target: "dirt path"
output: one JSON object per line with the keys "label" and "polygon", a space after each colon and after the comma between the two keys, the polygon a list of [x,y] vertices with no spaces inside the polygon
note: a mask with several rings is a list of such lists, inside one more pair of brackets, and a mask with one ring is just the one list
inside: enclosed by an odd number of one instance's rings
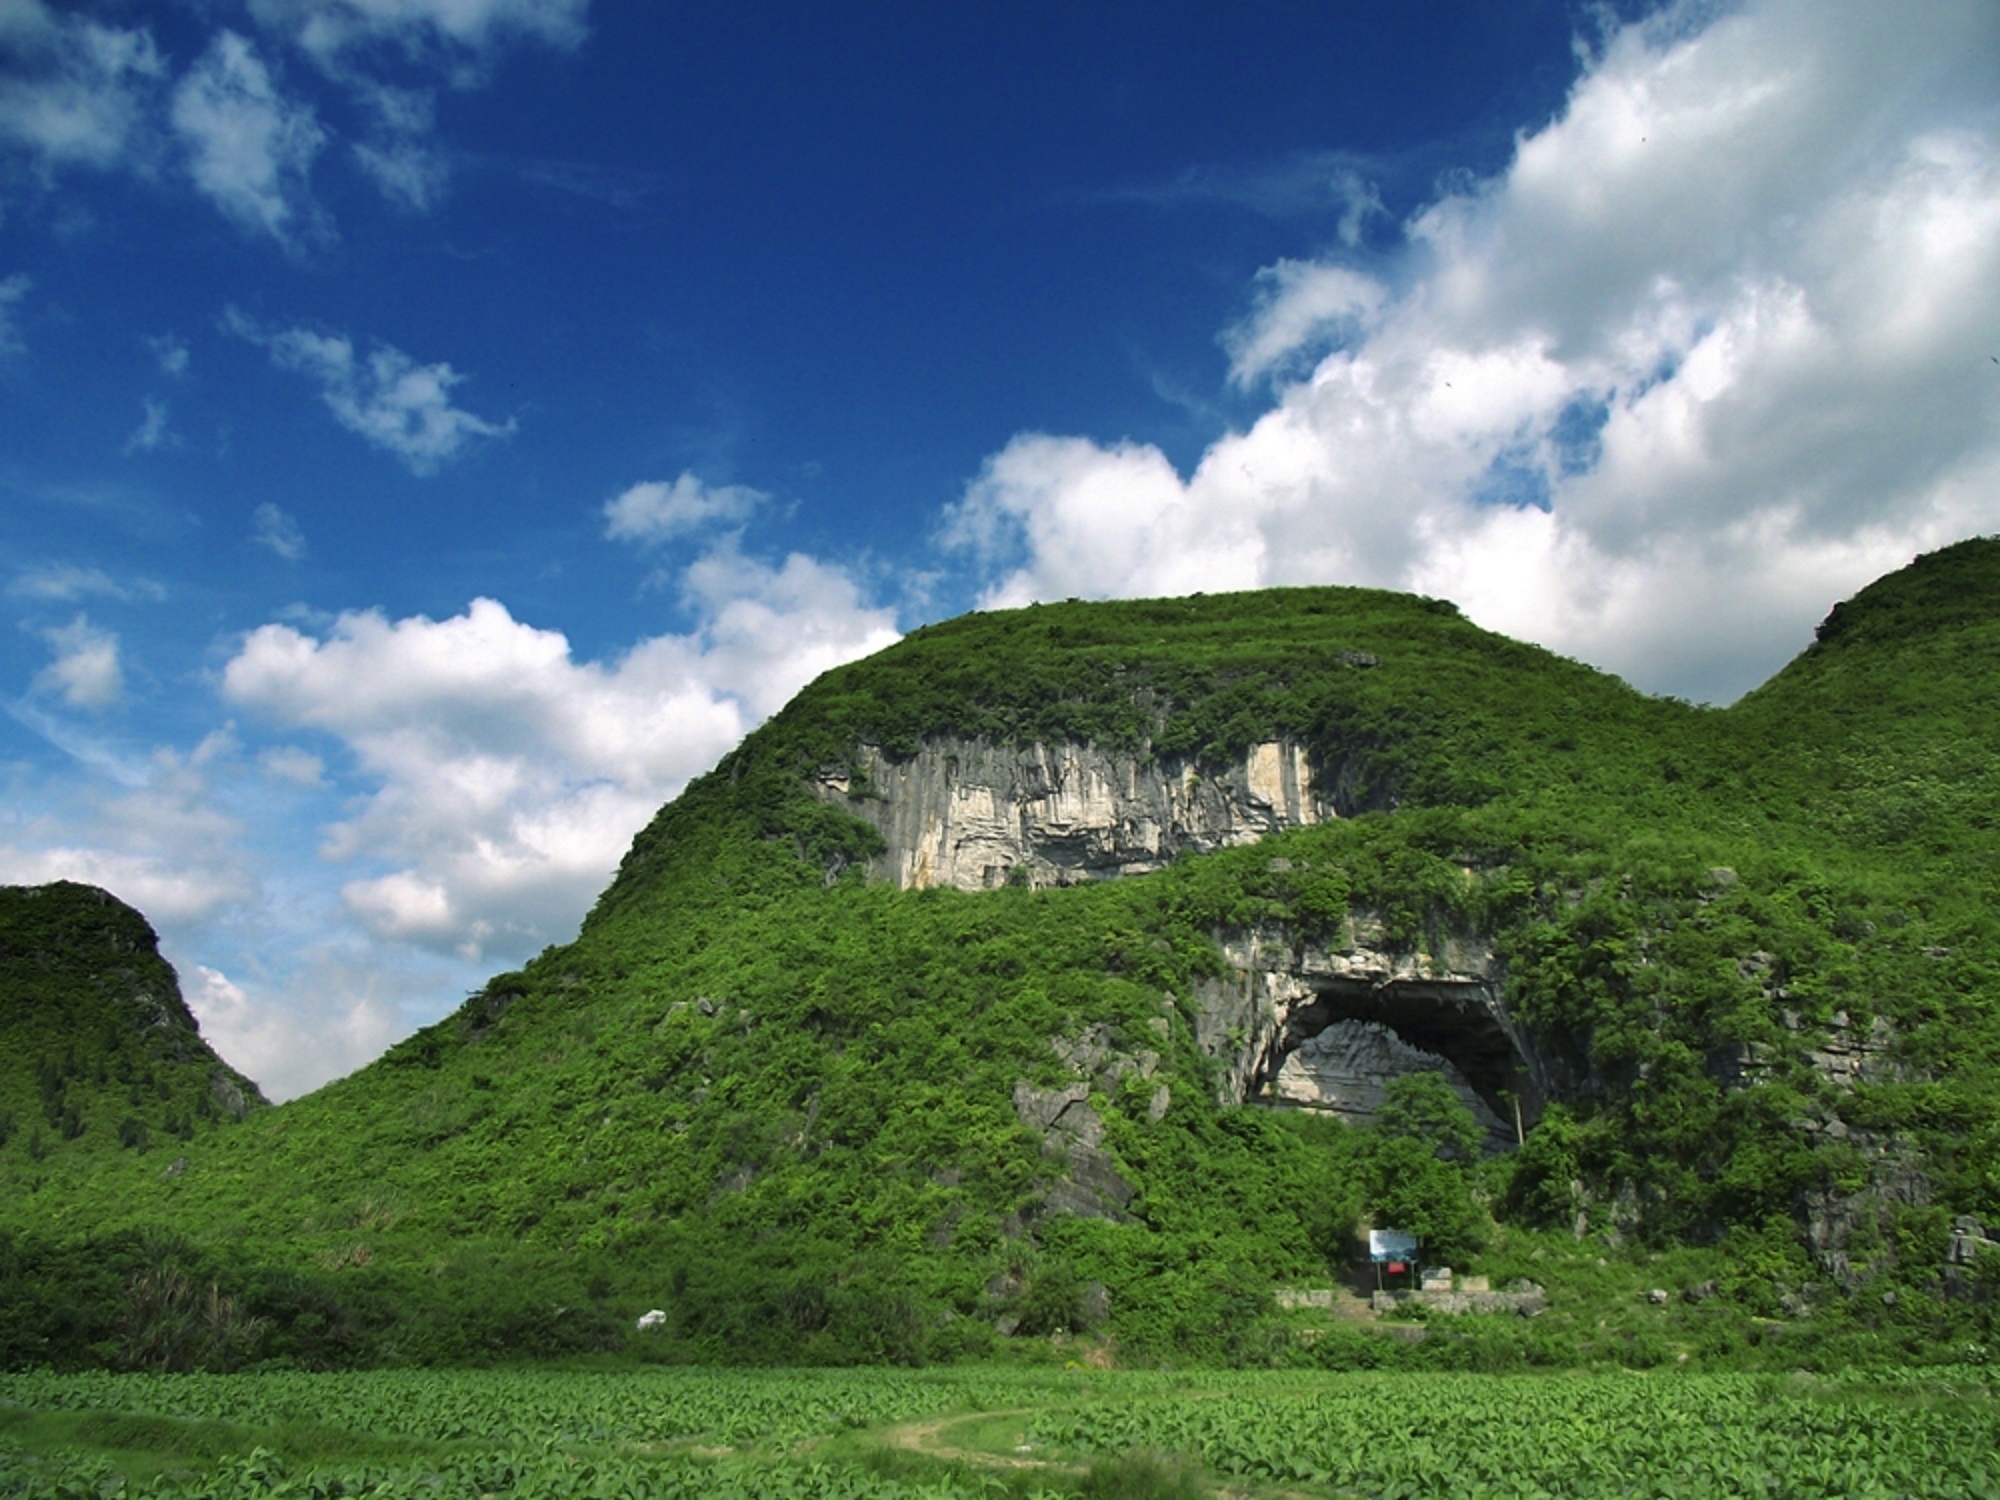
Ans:
{"label": "dirt path", "polygon": [[951,1428],[977,1422],[1030,1416],[1044,1409],[1039,1406],[1015,1409],[960,1414],[908,1423],[887,1429],[883,1435],[884,1442],[889,1446],[945,1460],[1003,1469],[1045,1469],[1081,1472],[1081,1466],[1061,1464],[1051,1460],[951,1446],[939,1441],[942,1434]]}
{"label": "dirt path", "polygon": [[[1040,1406],[959,1414],[897,1425],[881,1433],[885,1445],[946,1461],[960,1462],[973,1466],[1012,1471],[1037,1470],[1078,1476],[1087,1470],[1086,1464],[958,1447],[939,1440],[953,1427],[999,1419],[1031,1416],[1048,1409]],[[1310,1493],[1232,1482],[1215,1491],[1220,1500],[1323,1500]]]}

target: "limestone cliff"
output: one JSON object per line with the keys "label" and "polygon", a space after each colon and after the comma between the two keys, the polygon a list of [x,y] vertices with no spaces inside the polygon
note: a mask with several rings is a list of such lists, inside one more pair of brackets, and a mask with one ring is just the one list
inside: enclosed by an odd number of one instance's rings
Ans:
{"label": "limestone cliff", "polygon": [[1283,829],[1304,826],[1349,812],[1339,775],[1323,787],[1303,747],[1287,739],[1253,745],[1233,767],[1204,771],[1187,758],[1163,758],[1075,743],[998,744],[987,740],[933,739],[907,759],[891,759],[875,746],[858,746],[851,769],[821,775],[816,793],[874,826],[887,845],[870,872],[906,888],[948,886],[977,891],[1013,882],[1036,886],[1063,885],[1156,869],[1182,855],[1247,844]]}

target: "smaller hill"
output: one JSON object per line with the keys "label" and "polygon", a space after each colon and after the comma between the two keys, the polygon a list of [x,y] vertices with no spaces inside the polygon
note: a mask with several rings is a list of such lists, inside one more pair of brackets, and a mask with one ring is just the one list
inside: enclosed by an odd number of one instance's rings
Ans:
{"label": "smaller hill", "polygon": [[0,1190],[10,1195],[33,1193],[55,1172],[72,1177],[106,1155],[127,1152],[159,1154],[267,1106],[255,1083],[230,1067],[208,1046],[145,917],[104,890],[76,883],[59,882],[39,887],[0,887]]}

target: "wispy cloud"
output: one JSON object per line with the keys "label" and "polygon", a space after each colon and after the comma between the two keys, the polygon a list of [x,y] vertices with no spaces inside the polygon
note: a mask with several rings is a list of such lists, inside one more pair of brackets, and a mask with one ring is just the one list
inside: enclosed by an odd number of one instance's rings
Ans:
{"label": "wispy cloud", "polygon": [[8,581],[6,592],[10,597],[47,602],[72,602],[94,596],[123,602],[137,599],[153,601],[164,599],[166,591],[159,584],[149,581],[122,583],[99,569],[55,563],[23,569]]}
{"label": "wispy cloud", "polygon": [[442,198],[451,173],[445,155],[435,148],[410,139],[392,139],[382,144],[358,143],[353,148],[355,160],[387,198],[417,213],[429,210]]}
{"label": "wispy cloud", "polygon": [[286,561],[297,561],[305,557],[306,547],[303,532],[294,518],[275,503],[264,502],[253,511],[253,540]]}
{"label": "wispy cloud", "polygon": [[347,336],[298,327],[270,331],[232,307],[224,317],[225,329],[267,349],[276,365],[315,380],[329,409],[344,427],[398,458],[415,474],[429,474],[480,440],[509,436],[515,429],[514,420],[496,424],[450,404],[452,390],[466,379],[447,363],[419,364],[394,346],[378,345],[364,358]]}
{"label": "wispy cloud", "polygon": [[588,0],[282,0],[250,0],[251,15],[268,36],[280,38],[307,56],[324,76],[345,89],[366,116],[365,138],[352,143],[352,160],[387,198],[414,213],[428,211],[442,199],[451,175],[452,157],[434,143],[436,103],[432,89],[385,81],[385,76],[407,79],[413,68],[463,90],[487,84],[500,57],[525,44],[572,50],[586,38]]}
{"label": "wispy cloud", "polygon": [[153,451],[174,441],[169,425],[167,403],[151,396],[142,398],[142,420],[126,442],[123,450],[128,453]]}
{"label": "wispy cloud", "polygon": [[667,180],[662,173],[604,166],[598,164],[554,159],[537,159],[509,164],[529,184],[569,196],[626,210],[640,208],[663,189]]}
{"label": "wispy cloud", "polygon": [[1231,381],[1242,387],[1294,366],[1300,358],[1324,353],[1327,345],[1360,339],[1379,315],[1388,298],[1388,289],[1375,279],[1342,266],[1285,260],[1262,271],[1258,278],[1256,312],[1224,335],[1223,342],[1231,356]]}
{"label": "wispy cloud", "polygon": [[251,12],[261,26],[285,36],[337,77],[356,69],[358,56],[377,50],[448,71],[458,86],[477,85],[501,52],[526,41],[568,50],[586,38],[587,0],[359,0],[250,0]]}
{"label": "wispy cloud", "polygon": [[17,273],[0,280],[0,358],[22,353],[24,345],[14,321],[14,309],[25,297],[32,285],[31,279],[24,274]]}
{"label": "wispy cloud", "polygon": [[0,56],[6,59],[0,75],[0,140],[25,150],[45,177],[64,167],[82,166],[101,170],[122,167],[143,150],[141,138],[154,91],[166,68],[149,30],[112,27],[80,15],[55,13],[39,0],[9,0],[0,7]]}
{"label": "wispy cloud", "polygon": [[408,81],[428,75],[460,90],[485,85],[501,57],[524,44],[570,50],[586,39],[588,0],[248,0],[248,18],[256,34],[221,26],[179,78],[148,27],[120,27],[31,0],[0,0],[0,150],[23,154],[46,186],[65,170],[130,171],[156,180],[176,171],[239,227],[295,250],[330,238],[333,223],[310,192],[312,166],[333,138],[310,99],[284,86],[279,65],[286,52],[309,59],[313,76],[350,96],[365,119],[351,159],[392,200],[418,212],[436,206],[450,175],[450,154],[436,145],[433,88]]}
{"label": "wispy cloud", "polygon": [[308,180],[312,165],[328,138],[309,103],[284,96],[251,41],[227,29],[218,34],[204,55],[174,88],[169,120],[185,151],[190,179],[224,214],[244,228],[290,246],[326,236],[330,228],[310,194]]}
{"label": "wispy cloud", "polygon": [[1448,143],[1431,141],[1404,155],[1376,155],[1347,151],[1303,151],[1276,162],[1241,165],[1206,163],[1189,166],[1170,179],[1093,192],[1088,201],[1175,210],[1217,207],[1245,210],[1268,219],[1330,222],[1341,242],[1352,248],[1361,244],[1378,220],[1386,231],[1396,227],[1383,198],[1383,184],[1392,182],[1403,196],[1428,186],[1448,158]]}
{"label": "wispy cloud", "polygon": [[148,338],[146,342],[153,355],[161,373],[177,380],[185,377],[190,366],[191,355],[187,344],[177,336],[169,334]]}

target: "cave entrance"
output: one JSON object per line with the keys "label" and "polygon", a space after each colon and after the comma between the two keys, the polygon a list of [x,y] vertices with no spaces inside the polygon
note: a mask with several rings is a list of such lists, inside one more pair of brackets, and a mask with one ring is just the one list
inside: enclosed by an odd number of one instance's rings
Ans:
{"label": "cave entrance", "polygon": [[1518,1042],[1495,1013],[1487,987],[1479,983],[1409,980],[1374,983],[1358,980],[1318,979],[1285,1012],[1253,1082],[1250,1094],[1276,1106],[1325,1110],[1364,1124],[1373,1118],[1389,1079],[1412,1072],[1442,1071],[1484,1127],[1495,1148],[1512,1147],[1539,1116],[1544,1099]]}

